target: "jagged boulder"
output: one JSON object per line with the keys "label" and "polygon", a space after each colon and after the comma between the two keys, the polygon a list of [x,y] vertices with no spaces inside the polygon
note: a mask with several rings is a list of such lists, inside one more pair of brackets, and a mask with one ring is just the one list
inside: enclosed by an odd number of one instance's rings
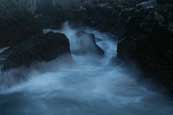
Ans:
{"label": "jagged boulder", "polygon": [[31,38],[23,41],[10,48],[2,53],[0,56],[4,56],[5,57],[3,61],[1,61],[3,71],[4,70],[14,68],[22,66],[29,66],[35,62],[48,61],[49,61],[58,57],[66,54],[69,56],[69,60],[71,60],[72,61],[69,42],[65,35],[60,33],[51,33],[50,31],[50,33],[34,36]]}

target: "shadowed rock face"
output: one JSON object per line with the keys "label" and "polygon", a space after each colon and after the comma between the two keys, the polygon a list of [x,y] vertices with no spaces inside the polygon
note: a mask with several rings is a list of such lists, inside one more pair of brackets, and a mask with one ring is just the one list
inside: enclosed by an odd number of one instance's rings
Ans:
{"label": "shadowed rock face", "polygon": [[[172,33],[168,31],[160,30],[161,31],[156,31],[147,35],[143,33],[132,35],[132,34],[127,37],[123,39],[125,40],[120,41],[118,47],[118,53],[119,57],[127,61],[132,60],[138,64],[146,74],[146,77],[157,82],[158,83],[171,89],[172,89],[173,86],[172,85],[173,80],[172,76],[173,64],[172,60],[173,58],[173,52],[172,45],[173,41],[172,38],[173,34]],[[151,73],[151,76],[149,75],[147,73]]]}
{"label": "shadowed rock face", "polygon": [[[5,55],[5,60],[1,62],[3,65],[3,69],[8,69],[16,67],[24,66],[28,66],[33,63],[36,62],[45,61],[49,61],[58,57],[66,54],[69,55],[71,54],[69,46],[69,42],[65,35],[64,34],[56,33],[47,33],[46,35],[42,35],[34,36],[34,37],[23,41],[10,48],[1,54],[1,55]],[[70,59],[71,61],[71,57],[70,55]]]}
{"label": "shadowed rock face", "polygon": [[27,39],[31,37],[36,34],[41,33],[41,26],[39,24],[39,20],[37,20],[37,18],[33,17],[35,16],[27,12],[25,12],[21,13],[16,11],[16,14],[14,14],[8,17],[1,17],[0,15],[0,37],[1,35],[0,42],[0,48],[1,48],[14,45],[15,44],[22,41],[22,40]]}
{"label": "shadowed rock face", "polygon": [[172,18],[173,20],[173,16],[171,13],[171,8],[172,10],[171,3],[169,7],[161,4],[158,5],[160,6],[153,8],[151,8],[137,7],[130,11],[125,15],[129,16],[129,21],[127,22],[126,31],[124,35],[120,40],[119,38],[118,49],[118,56],[127,62],[130,60],[136,62],[139,67],[143,70],[146,75],[146,79],[147,78],[155,82],[160,84],[170,91],[172,92],[173,84],[172,86],[173,80],[172,76],[173,74],[173,60],[172,62],[173,56],[173,50],[172,45],[173,41],[172,36],[173,38],[173,32],[170,28]]}
{"label": "shadowed rock face", "polygon": [[173,1],[171,0],[158,0],[156,1],[160,4],[173,4]]}

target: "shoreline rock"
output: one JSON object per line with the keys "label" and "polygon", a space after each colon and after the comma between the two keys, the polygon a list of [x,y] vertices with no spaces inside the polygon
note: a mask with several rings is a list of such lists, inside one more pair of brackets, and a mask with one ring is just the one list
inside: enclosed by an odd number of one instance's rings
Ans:
{"label": "shoreline rock", "polygon": [[32,36],[34,37],[29,39],[22,41],[24,42],[19,43],[12,47],[11,47],[5,51],[0,55],[4,55],[5,53],[6,57],[5,60],[1,62],[3,66],[2,69],[2,70],[6,70],[22,66],[29,66],[33,63],[36,62],[49,61],[54,59],[58,57],[66,54],[70,55],[70,60],[72,60],[70,48],[69,42],[65,35],[60,33],[51,33],[51,32],[49,33],[36,36]]}
{"label": "shoreline rock", "polygon": [[165,92],[173,93],[173,60],[172,62],[173,56],[173,50],[172,45],[173,41],[172,36],[173,38],[173,33],[169,28],[172,18],[173,20],[173,15],[171,14],[173,7],[168,7],[164,5],[159,5],[155,7],[147,9],[142,7],[137,7],[135,8],[131,11],[126,14],[129,18],[128,23],[127,21],[126,31],[123,36],[119,39],[118,46],[118,57],[122,59],[126,62],[132,61],[133,62],[137,64],[143,72],[146,79],[150,79],[154,83],[159,85],[163,88]]}

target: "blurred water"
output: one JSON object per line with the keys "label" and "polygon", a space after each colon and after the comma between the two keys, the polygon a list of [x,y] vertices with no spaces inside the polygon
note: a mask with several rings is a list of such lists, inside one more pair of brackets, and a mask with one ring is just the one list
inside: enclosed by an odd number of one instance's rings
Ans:
{"label": "blurred water", "polygon": [[[101,47],[104,50],[105,54],[103,58],[91,55],[92,56],[80,56],[73,54],[73,57],[76,63],[74,64],[63,63],[60,64],[55,61],[50,62],[46,63],[40,65],[39,69],[34,67],[28,72],[24,72],[28,79],[28,80],[19,83],[8,88],[2,88],[0,92],[0,115],[67,115],[147,115],[172,115],[173,109],[172,102],[168,100],[161,95],[155,92],[151,91],[142,84],[140,84],[135,80],[136,74],[128,70],[121,66],[111,65],[109,61],[116,56],[116,43],[111,36],[105,33],[101,33],[97,31],[87,28],[81,28],[76,29],[71,27],[66,23],[62,30],[56,30],[48,29],[44,31],[46,32],[50,31],[57,32],[62,32],[66,34],[70,41],[71,51],[77,45],[74,39],[77,39],[76,35],[75,35],[77,31],[84,31],[88,33],[93,33],[97,40],[97,45]],[[9,71],[9,77],[14,77],[14,72],[10,73]],[[98,63],[94,62],[98,61]]]}

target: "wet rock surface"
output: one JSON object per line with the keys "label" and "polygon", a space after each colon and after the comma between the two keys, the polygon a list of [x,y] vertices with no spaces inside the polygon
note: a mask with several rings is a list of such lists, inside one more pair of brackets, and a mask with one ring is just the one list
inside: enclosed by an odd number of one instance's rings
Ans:
{"label": "wet rock surface", "polygon": [[163,4],[158,4],[157,6],[148,8],[139,6],[135,8],[127,13],[128,20],[125,33],[121,39],[119,39],[118,48],[118,56],[122,59],[127,61],[128,62],[130,60],[135,62],[142,70],[146,74],[145,77],[150,80],[160,84],[163,87],[167,87],[165,88],[169,90],[169,92],[172,92],[173,84],[172,86],[173,80],[172,76],[173,74],[172,72],[173,68],[173,50],[172,45],[173,41],[172,36],[173,38],[173,33],[171,29],[170,28],[172,21],[173,17],[171,13],[172,5],[165,1],[165,3],[169,4],[169,8],[167,5]]}
{"label": "wet rock surface", "polygon": [[[32,14],[25,12],[21,13],[19,13],[11,15],[8,17],[1,17],[0,15],[0,37],[1,35],[0,42],[0,48],[1,48],[14,45],[17,43],[21,42],[22,40],[27,39],[38,33],[41,33],[41,27],[37,19]],[[24,14],[22,13],[26,13]]]}
{"label": "wet rock surface", "polygon": [[10,47],[8,50],[4,51],[1,55],[5,56],[5,59],[1,62],[3,65],[3,69],[16,68],[14,67],[24,66],[28,66],[33,63],[36,62],[45,61],[49,61],[58,57],[66,54],[71,55],[70,49],[69,42],[65,35],[60,33],[51,33],[50,31],[50,33],[34,36],[31,38],[23,41],[19,43],[14,46]]}
{"label": "wet rock surface", "polygon": [[173,40],[172,41],[173,35],[172,23],[173,21],[173,14],[172,16],[173,5],[172,1],[168,0],[134,0],[136,1],[130,0],[120,1],[122,2],[112,1],[95,1],[94,4],[89,2],[84,2],[80,9],[75,11],[75,16],[71,19],[84,25],[88,25],[97,28],[98,30],[111,32],[119,36],[118,49],[118,57],[122,59],[126,62],[132,61],[134,63],[138,65],[145,74],[145,78],[146,78],[164,87],[170,91],[167,92],[172,92],[173,84],[172,86],[173,80],[172,76],[173,66],[173,50],[172,46]]}

